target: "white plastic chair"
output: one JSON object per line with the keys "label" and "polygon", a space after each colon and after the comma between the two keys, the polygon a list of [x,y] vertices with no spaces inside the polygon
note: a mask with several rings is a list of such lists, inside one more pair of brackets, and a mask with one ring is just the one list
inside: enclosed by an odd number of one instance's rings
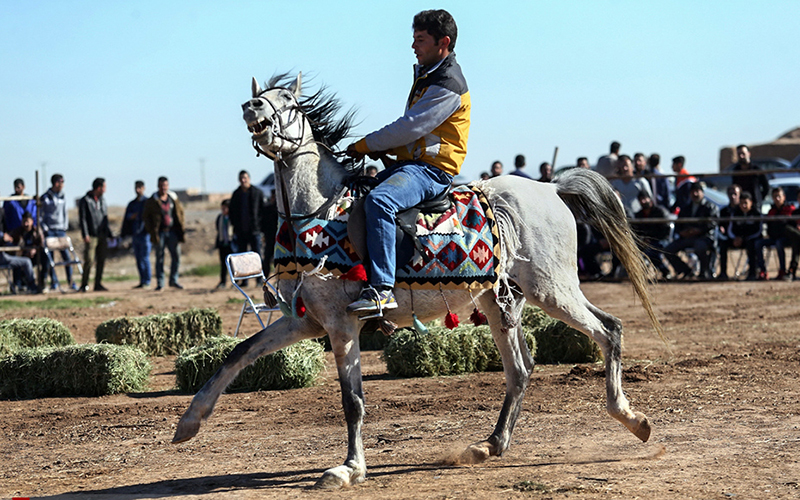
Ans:
{"label": "white plastic chair", "polygon": [[[44,250],[49,262],[51,268],[54,269],[58,266],[76,266],[78,274],[82,276],[83,272],[82,263],[72,244],[70,236],[61,236],[45,237],[45,243]],[[59,252],[65,249],[70,259],[56,262],[54,256],[54,252]],[[58,283],[58,289],[63,292],[60,281]]]}
{"label": "white plastic chair", "polygon": [[[231,281],[234,287],[240,291],[245,298],[235,332],[234,337],[237,337],[244,315],[250,313],[255,314],[262,328],[262,329],[271,323],[272,314],[281,310],[276,306],[271,308],[264,303],[256,303],[249,294],[240,287],[238,282],[249,279],[256,278],[269,287],[275,296],[277,296],[277,291],[271,284],[267,282],[263,270],[263,266],[261,258],[256,252],[245,252],[227,255],[226,264]],[[261,318],[260,314],[265,312],[269,313],[266,325]]]}

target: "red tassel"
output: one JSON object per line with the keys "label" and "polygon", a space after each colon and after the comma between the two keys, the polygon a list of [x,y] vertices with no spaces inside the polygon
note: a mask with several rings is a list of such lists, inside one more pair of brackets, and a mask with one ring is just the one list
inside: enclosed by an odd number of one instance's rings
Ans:
{"label": "red tassel", "polygon": [[306,308],[303,301],[302,297],[298,297],[296,301],[296,309],[297,315],[299,318],[303,318],[305,316],[306,312]]}
{"label": "red tassel", "polygon": [[345,273],[339,276],[339,279],[342,279],[352,281],[367,281],[367,276],[366,271],[363,264],[358,264],[350,269]]}
{"label": "red tassel", "polygon": [[451,312],[450,312],[446,315],[445,320],[445,326],[449,329],[453,330],[452,329],[456,328],[459,324],[459,319],[457,315]]}
{"label": "red tassel", "polygon": [[488,324],[488,320],[484,314],[480,312],[476,307],[474,309],[470,317],[470,319],[475,326],[479,326]]}

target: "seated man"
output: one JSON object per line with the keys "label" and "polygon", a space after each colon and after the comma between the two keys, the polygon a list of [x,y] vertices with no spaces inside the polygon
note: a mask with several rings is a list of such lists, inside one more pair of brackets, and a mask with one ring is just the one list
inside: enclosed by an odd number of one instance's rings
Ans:
{"label": "seated man", "polygon": [[760,215],[754,206],[753,197],[748,191],[741,193],[739,206],[734,210],[732,215],[734,218],[728,226],[728,232],[731,242],[728,248],[742,248],[746,250],[748,257],[748,280],[756,280],[757,269],[762,269],[758,276],[758,279],[766,279],[766,272],[763,268],[763,264],[759,266],[756,256],[756,251],[757,245],[762,238],[762,222],[759,220],[736,220],[736,218],[746,217],[750,218],[759,216]]}
{"label": "seated man", "polygon": [[731,247],[732,241],[728,233],[728,228],[731,222],[729,218],[732,216],[733,212],[739,205],[742,190],[740,186],[736,184],[732,184],[727,189],[727,194],[729,202],[728,206],[722,208],[719,213],[720,221],[718,225],[719,237],[720,272],[718,279],[722,281],[728,280],[728,275],[727,271],[728,263],[728,251]]}
{"label": "seated man", "polygon": [[392,123],[368,135],[347,148],[348,155],[357,158],[384,153],[395,155],[398,161],[377,175],[379,183],[365,199],[367,231],[367,245],[370,263],[369,287],[363,289],[359,299],[348,306],[348,312],[379,311],[396,308],[397,304],[392,290],[395,282],[395,214],[439,195],[449,189],[453,179],[459,172],[465,157],[470,120],[470,95],[460,67],[455,58],[454,50],[457,33],[456,23],[450,14],[443,10],[422,11],[413,18],[413,47],[418,63],[415,67],[415,79],[404,115]]}
{"label": "seated man", "polygon": [[[7,252],[0,249],[0,266],[7,266],[11,268],[14,276],[19,276],[30,292],[38,293],[34,276],[32,263],[29,258],[11,255]],[[13,243],[13,239],[11,235],[5,231],[5,226],[3,220],[3,211],[0,207],[0,246],[9,245]],[[12,291],[16,290],[12,282]]]}
{"label": "seated man", "polygon": [[718,210],[716,206],[705,198],[704,188],[701,182],[692,182],[689,191],[689,202],[680,206],[678,220],[676,224],[676,232],[679,237],[667,246],[664,250],[665,255],[673,268],[677,277],[693,277],[693,270],[677,255],[679,251],[689,248],[694,248],[700,262],[700,276],[706,279],[710,278],[712,274],[710,267],[711,258],[714,251],[714,237],[715,225],[712,220],[685,223],[681,224],[681,219],[692,218],[718,218]]}
{"label": "seated man", "polygon": [[[44,254],[44,236],[42,230],[34,225],[33,215],[26,210],[22,215],[21,226],[10,232],[13,245],[22,247],[21,256],[26,257],[35,265],[41,265],[38,287],[44,289],[44,278],[48,273],[50,268],[48,259]],[[26,281],[25,277],[14,275],[20,281]]]}
{"label": "seated man", "polygon": [[[792,280],[796,280],[796,274],[798,267],[798,262],[800,259],[800,219],[796,219],[788,222],[785,228],[785,233],[792,248],[791,262],[787,273],[790,275]],[[798,205],[791,215],[800,217],[800,191],[798,191],[797,197]]]}
{"label": "seated man", "polygon": [[[790,276],[786,270],[785,247],[792,244],[786,227],[790,227],[794,221],[767,221],[767,238],[759,240],[756,245],[755,251],[759,268],[763,270],[765,280],[767,276],[765,265],[763,249],[767,246],[775,246],[778,254],[779,264],[779,270],[776,279],[780,280]],[[792,215],[794,208],[790,204],[786,203],[786,196],[784,190],[779,186],[772,189],[771,193],[773,204],[767,216],[785,216]]]}
{"label": "seated man", "polygon": [[[646,255],[661,274],[664,279],[669,279],[669,270],[662,258],[663,254],[663,250],[669,237],[670,231],[669,222],[637,223],[634,220],[631,224],[633,228],[639,236],[643,245],[642,251]],[[642,209],[635,214],[635,219],[667,219],[669,214],[665,208],[655,205],[649,192],[642,190],[638,196],[638,202]]]}

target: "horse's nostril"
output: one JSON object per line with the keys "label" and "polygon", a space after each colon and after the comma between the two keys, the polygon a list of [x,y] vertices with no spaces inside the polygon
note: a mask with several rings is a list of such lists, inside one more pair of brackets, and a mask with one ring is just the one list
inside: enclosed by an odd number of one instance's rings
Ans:
{"label": "horse's nostril", "polygon": [[250,101],[251,106],[255,108],[258,108],[263,106],[263,104],[261,100],[259,99],[254,99]]}

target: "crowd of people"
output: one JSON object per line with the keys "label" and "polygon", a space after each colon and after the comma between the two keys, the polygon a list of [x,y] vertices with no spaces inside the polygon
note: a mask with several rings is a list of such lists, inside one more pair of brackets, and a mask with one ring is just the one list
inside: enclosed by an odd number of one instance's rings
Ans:
{"label": "crowd of people", "polygon": [[[0,210],[0,246],[13,247],[0,252],[0,265],[12,271],[11,292],[41,293],[66,288],[82,292],[107,290],[102,282],[110,242],[116,240],[108,219],[108,209],[105,198],[106,180],[96,177],[87,193],[78,200],[78,225],[81,241],[78,250],[63,247],[47,248],[47,242],[66,237],[69,229],[68,204],[64,189],[64,175],[56,174],[51,177],[51,187],[39,198],[25,194],[24,179],[15,179],[13,199],[4,201]],[[139,277],[136,289],[149,289],[152,279],[151,254],[155,250],[155,290],[162,290],[166,286],[183,290],[180,279],[181,244],[185,242],[186,229],[184,208],[176,193],[170,190],[168,178],[162,176],[157,179],[157,190],[148,198],[144,181],[138,180],[134,183],[135,198],[127,205],[119,233],[120,238],[130,240]],[[277,213],[272,192],[267,196],[261,189],[251,184],[249,174],[243,170],[239,175],[239,185],[230,198],[223,201],[216,223],[217,236],[215,244],[220,260],[220,281],[216,288],[225,288],[227,280],[225,259],[229,253],[251,250],[262,255],[265,273],[269,271],[277,226]],[[56,262],[65,269],[66,284],[62,287],[56,272]],[[79,285],[73,278],[78,260],[83,266]],[[170,259],[169,271],[165,273],[165,257],[168,252]],[[40,266],[38,280],[34,271],[35,266]],[[94,272],[93,287],[89,286],[93,268]]]}
{"label": "crowd of people", "polygon": [[[781,187],[769,188],[768,180],[751,161],[750,151],[746,145],[736,147],[737,161],[731,170],[733,184],[727,188],[728,205],[720,208],[705,197],[705,185],[686,170],[686,158],[678,155],[672,159],[672,176],[664,176],[660,167],[661,159],[658,154],[620,154],[621,143],[613,141],[608,154],[599,157],[593,168],[586,157],[578,157],[575,168],[593,169],[607,178],[619,197],[626,213],[642,243],[642,250],[664,280],[684,279],[729,280],[728,250],[741,249],[747,254],[747,280],[769,280],[764,254],[774,247],[778,258],[778,271],[774,279],[796,279],[800,249],[800,218],[789,219],[784,216],[800,217],[800,194],[794,207]],[[582,221],[578,221],[578,252],[579,272],[582,279],[591,280],[620,277],[625,273],[615,256],[611,255],[610,271],[603,272],[599,256],[610,253],[610,246],[602,234]],[[487,179],[503,174],[502,162],[494,161],[489,172],[481,173],[481,179]],[[547,162],[540,164],[540,182],[551,182],[553,177],[552,168]],[[509,174],[532,178],[524,171],[525,161],[521,154],[515,158],[515,170]],[[767,195],[771,195],[772,205],[765,219],[761,217],[760,207]],[[785,251],[791,247],[791,258],[787,267]]]}

